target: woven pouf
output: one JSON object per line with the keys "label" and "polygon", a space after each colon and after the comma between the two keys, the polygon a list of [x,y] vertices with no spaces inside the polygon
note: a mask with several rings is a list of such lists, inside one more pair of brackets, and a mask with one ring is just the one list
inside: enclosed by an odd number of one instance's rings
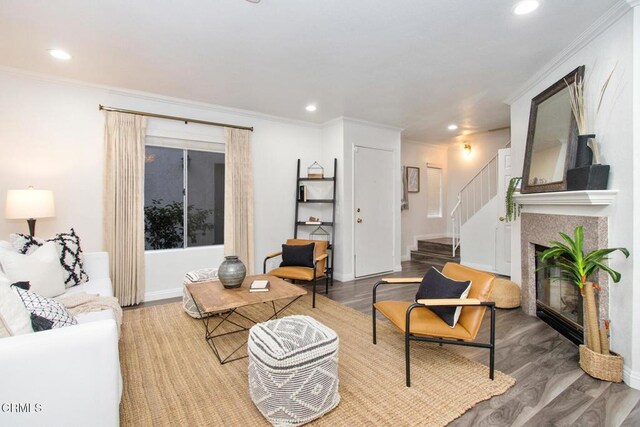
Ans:
{"label": "woven pouf", "polygon": [[[207,281],[216,280],[218,276],[218,269],[214,268],[205,268],[186,273],[185,276],[183,285]],[[184,311],[194,318],[202,318],[191,296],[184,285],[183,287],[183,298],[182,303]]]}
{"label": "woven pouf", "polygon": [[275,426],[299,426],[320,417],[337,406],[340,400],[338,389],[338,353],[339,339],[334,331],[310,317],[296,315],[269,321],[251,327],[248,339],[248,348],[249,362],[248,366],[249,388],[251,398],[264,417]]}
{"label": "woven pouf", "polygon": [[490,300],[495,302],[496,307],[506,309],[519,307],[521,303],[520,294],[520,287],[515,283],[507,279],[500,278],[496,278]]}

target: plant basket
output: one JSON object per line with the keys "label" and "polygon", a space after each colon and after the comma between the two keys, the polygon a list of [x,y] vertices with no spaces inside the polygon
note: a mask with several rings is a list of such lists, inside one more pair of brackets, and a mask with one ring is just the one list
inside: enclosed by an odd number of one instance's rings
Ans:
{"label": "plant basket", "polygon": [[607,355],[598,353],[591,350],[585,345],[579,345],[580,358],[579,365],[589,375],[595,378],[607,381],[619,383],[622,382],[623,364],[624,360],[622,356],[611,354]]}

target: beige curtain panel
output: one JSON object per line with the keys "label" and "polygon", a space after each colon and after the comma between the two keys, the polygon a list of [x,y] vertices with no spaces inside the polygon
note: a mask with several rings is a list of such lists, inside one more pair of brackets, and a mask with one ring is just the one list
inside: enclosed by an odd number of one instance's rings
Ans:
{"label": "beige curtain panel", "polygon": [[146,119],[142,116],[106,111],[105,136],[106,161],[105,170],[105,245],[110,257],[110,273],[114,288],[115,295],[122,307],[137,304],[143,301],[145,272],[144,264],[144,165]]}
{"label": "beige curtain panel", "polygon": [[225,176],[224,252],[226,256],[235,255],[244,263],[247,269],[247,274],[253,274],[254,268],[254,249],[253,245],[254,239],[253,216],[253,184],[250,139],[250,131],[238,129],[225,128],[226,143]]}

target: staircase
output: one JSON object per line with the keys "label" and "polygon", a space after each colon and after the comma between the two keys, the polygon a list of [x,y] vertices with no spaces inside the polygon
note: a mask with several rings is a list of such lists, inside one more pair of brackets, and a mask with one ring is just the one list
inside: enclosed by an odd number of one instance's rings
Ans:
{"label": "staircase", "polygon": [[460,262],[459,247],[458,246],[454,256],[453,242],[451,238],[438,238],[440,239],[422,240],[418,240],[418,245],[417,250],[411,251],[411,260],[417,262],[431,265],[440,269],[448,262]]}

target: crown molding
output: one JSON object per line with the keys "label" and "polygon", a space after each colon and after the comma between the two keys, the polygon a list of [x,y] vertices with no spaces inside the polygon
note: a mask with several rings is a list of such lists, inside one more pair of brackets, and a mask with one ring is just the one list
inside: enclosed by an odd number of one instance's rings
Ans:
{"label": "crown molding", "polygon": [[407,143],[409,144],[418,145],[431,148],[445,151],[449,148],[448,144],[444,143],[439,144],[437,143],[433,143],[414,140],[408,139],[401,139],[401,143],[403,144]]}
{"label": "crown molding", "polygon": [[[0,66],[0,73],[7,74],[39,81],[43,82],[87,89],[94,89],[103,91],[108,94],[128,97],[187,108],[194,108],[202,110],[203,112],[231,114],[244,117],[288,124],[319,129],[323,125],[311,122],[240,109],[181,98],[173,97],[141,91],[120,88],[78,80],[65,78],[48,74],[40,73],[4,66]],[[207,117],[197,117],[205,120]],[[124,108],[127,106],[117,106],[116,107]]]}
{"label": "crown molding", "polygon": [[354,118],[346,116],[339,117],[344,121],[367,126],[374,127],[382,129],[391,130],[400,132],[404,131],[404,128],[386,124],[378,123],[362,119]]}
{"label": "crown molding", "polygon": [[509,106],[548,77],[554,72],[569,58],[588,44],[624,16],[633,7],[640,4],[640,0],[620,0],[599,18],[570,44],[550,61],[546,64],[531,78],[522,86],[504,101]]}

